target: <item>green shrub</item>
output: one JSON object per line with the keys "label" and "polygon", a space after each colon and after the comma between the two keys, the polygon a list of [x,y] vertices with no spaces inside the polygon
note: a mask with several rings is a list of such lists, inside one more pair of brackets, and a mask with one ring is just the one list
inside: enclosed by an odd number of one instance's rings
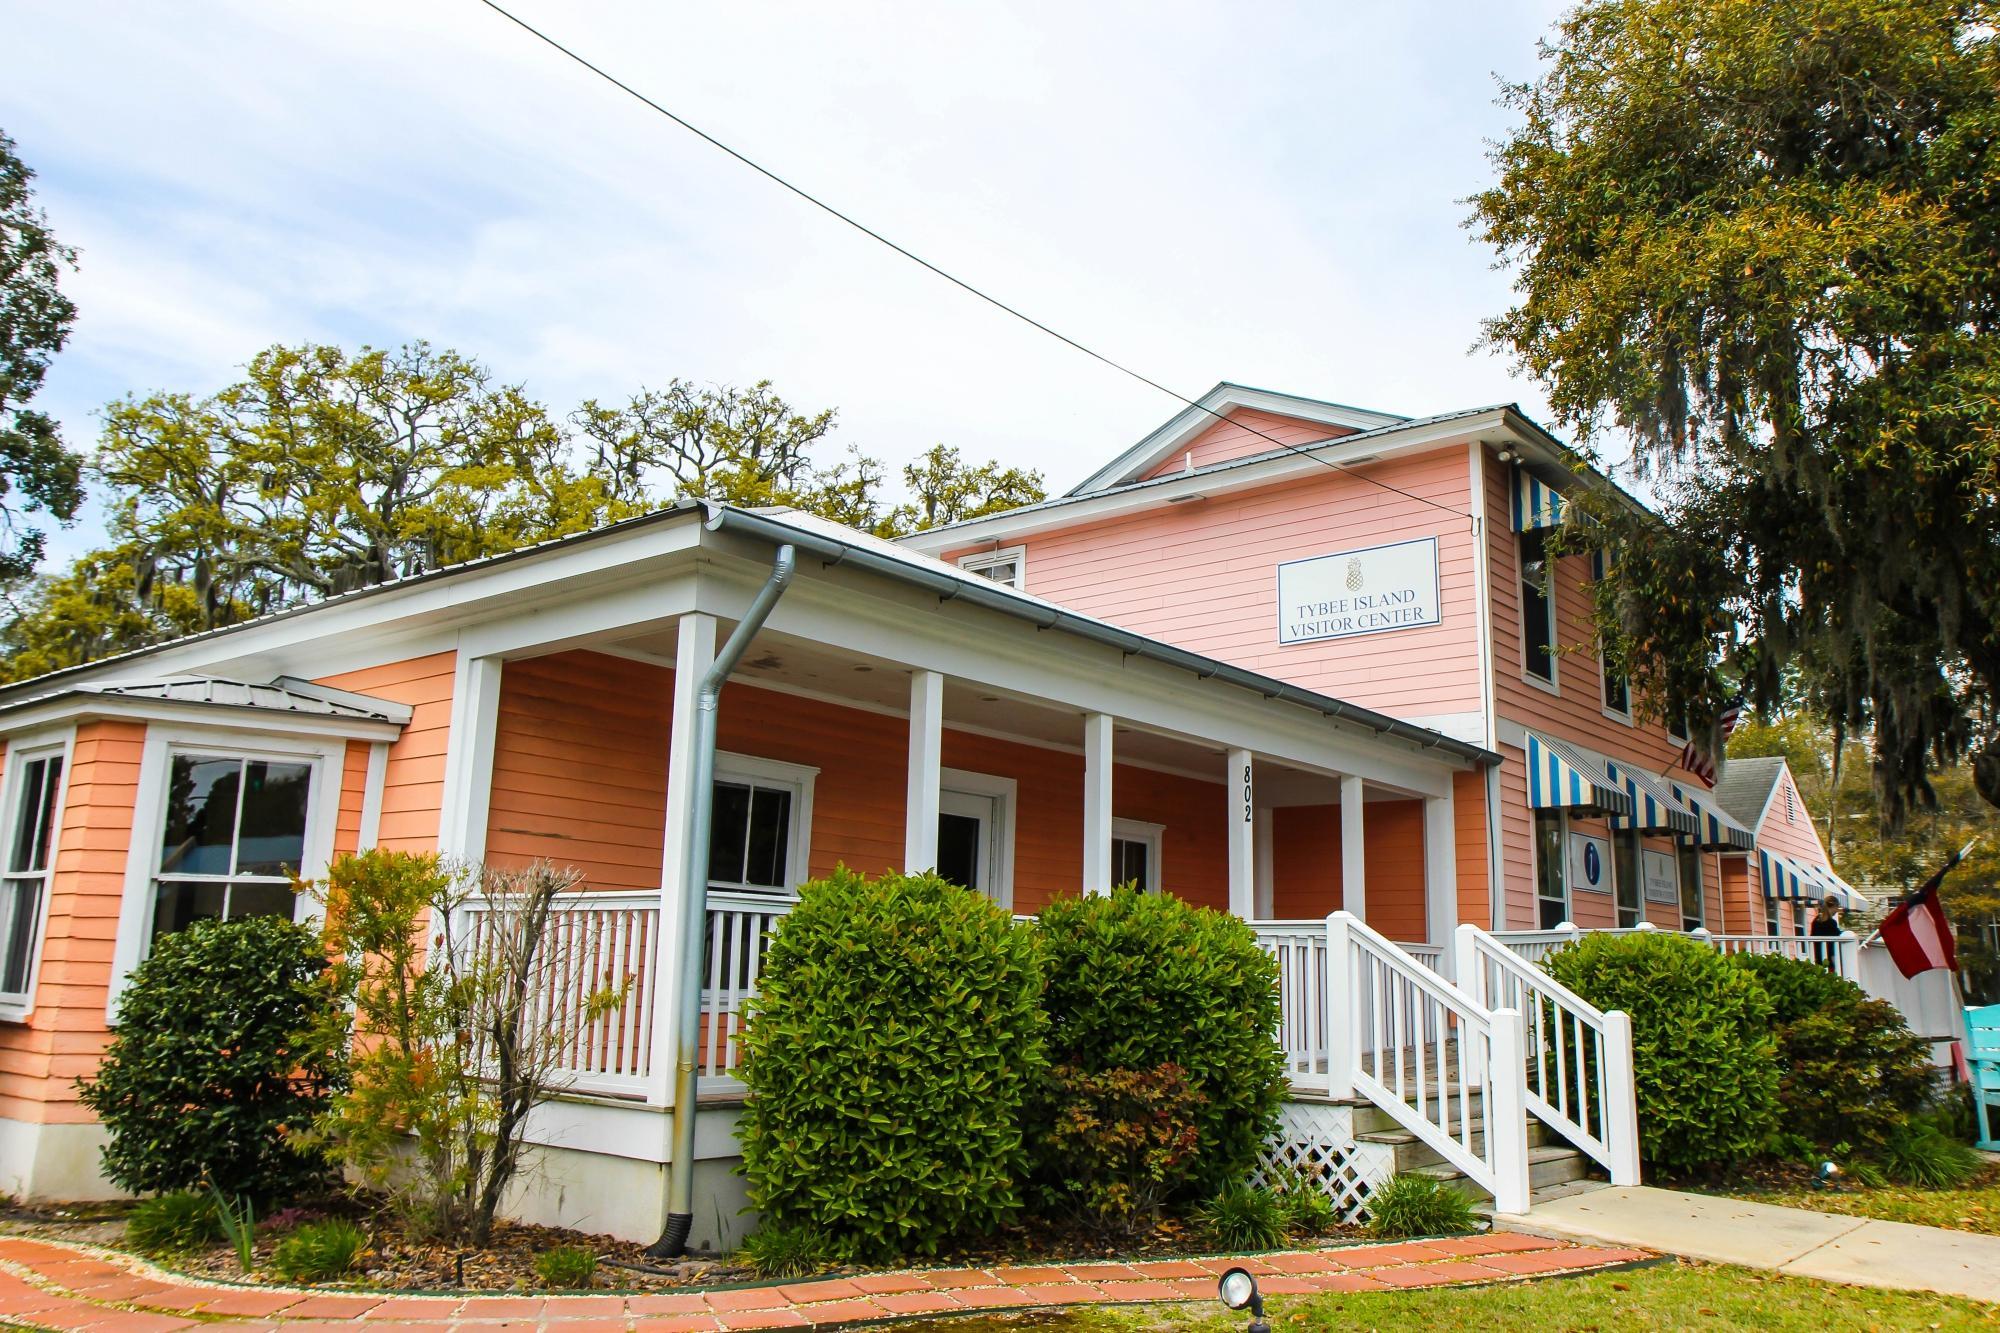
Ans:
{"label": "green shrub", "polygon": [[[1283,1055],[1272,1038],[1279,1018],[1275,964],[1243,921],[1224,913],[1198,908],[1168,894],[1142,894],[1127,887],[1109,895],[1058,899],[1040,913],[1039,930],[1047,975],[1044,1005],[1049,1015],[1049,1056],[1054,1063],[1100,1074],[1113,1069],[1153,1069],[1169,1064],[1179,1067],[1202,1102],[1193,1109],[1197,1150],[1184,1197],[1216,1192],[1252,1171],[1261,1144],[1272,1134],[1287,1085]],[[1056,1108],[1044,1109],[1044,1126]]]}
{"label": "green shrub", "polygon": [[367,1245],[367,1235],[360,1227],[345,1219],[331,1219],[302,1225],[278,1244],[273,1255],[273,1266],[286,1278],[296,1281],[324,1281],[343,1276],[354,1269]]}
{"label": "green shrub", "polygon": [[1859,987],[1816,964],[1777,954],[1745,954],[1732,955],[1730,961],[1755,977],[1771,1002],[1773,1023],[1780,1026],[1866,996]]}
{"label": "green shrub", "polygon": [[299,1150],[297,1140],[323,1110],[344,1069],[337,1055],[305,1035],[324,1021],[328,1001],[315,983],[327,966],[317,934],[303,926],[273,918],[250,918],[228,923],[204,921],[156,940],[152,954],[133,971],[119,1006],[117,1028],[95,1077],[80,1083],[82,1099],[110,1131],[102,1160],[109,1179],[136,1194],[212,1185],[226,1193],[265,1201],[288,1198],[325,1183],[329,1172],[322,1156]]}
{"label": "green shrub", "polygon": [[777,1279],[804,1277],[848,1262],[848,1254],[821,1229],[810,1225],[766,1222],[744,1239],[741,1254],[743,1260],[761,1277]]}
{"label": "green shrub", "polygon": [[561,1245],[539,1253],[533,1261],[537,1277],[546,1288],[573,1289],[588,1287],[593,1281],[598,1265],[598,1257],[593,1251],[578,1246]]}
{"label": "green shrub", "polygon": [[1195,1218],[1218,1247],[1234,1251],[1271,1250],[1282,1243],[1286,1234],[1287,1211],[1279,1196],[1268,1189],[1239,1182],[1227,1186],[1207,1201],[1197,1211]]}
{"label": "green shrub", "polygon": [[126,1240],[141,1252],[162,1254],[179,1253],[213,1244],[225,1238],[214,1195],[179,1189],[144,1200],[135,1205],[127,1217]]}
{"label": "green shrub", "polygon": [[1020,1211],[1026,1164],[1022,1109],[1046,1073],[1040,975],[1033,936],[990,900],[931,875],[864,877],[844,869],[806,886],[767,947],[746,1036],[743,1076],[751,1092],[739,1130],[751,1202],[772,1225],[815,1227],[859,1257],[884,1260],[909,1252],[932,1254],[953,1240],[989,1234]]}
{"label": "green shrub", "polygon": [[1981,1172],[1985,1162],[1969,1145],[1949,1136],[1930,1119],[1916,1119],[1899,1126],[1889,1134],[1876,1156],[1882,1170],[1890,1179],[1902,1184],[1933,1189],[1952,1188],[1966,1183]]}
{"label": "green shrub", "polygon": [[1045,1096],[1052,1109],[1051,1121],[1036,1147],[1047,1202],[1108,1232],[1127,1232],[1157,1221],[1163,1204],[1186,1184],[1194,1171],[1197,1135],[1194,1117],[1203,1100],[1177,1065],[1166,1064],[1147,1071],[1116,1069],[1094,1074],[1068,1065],[1052,1070]]}
{"label": "green shrub", "polygon": [[1477,1224],[1470,1199],[1446,1181],[1420,1173],[1397,1174],[1367,1198],[1368,1230],[1374,1237],[1386,1239],[1470,1232]]}
{"label": "green shrub", "polygon": [[1732,1164],[1765,1149],[1778,1125],[1778,1071],[1770,1025],[1771,1003],[1755,978],[1704,944],[1662,931],[1623,935],[1593,933],[1548,955],[1543,965],[1550,974],[1601,1009],[1625,1011],[1632,1018],[1641,1152],[1649,1164],[1671,1173]]}
{"label": "green shrub", "polygon": [[1325,1235],[1335,1229],[1339,1219],[1332,1199],[1316,1184],[1301,1176],[1291,1175],[1278,1186],[1284,1230],[1293,1238],[1311,1238]]}

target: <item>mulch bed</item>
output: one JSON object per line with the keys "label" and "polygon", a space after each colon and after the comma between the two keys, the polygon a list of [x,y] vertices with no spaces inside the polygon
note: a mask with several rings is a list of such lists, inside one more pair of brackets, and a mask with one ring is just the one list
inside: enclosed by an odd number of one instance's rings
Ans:
{"label": "mulch bed", "polygon": [[[534,1268],[535,1256],[558,1246],[589,1248],[599,1258],[594,1290],[652,1291],[760,1282],[758,1274],[729,1255],[658,1261],[647,1255],[642,1244],[544,1226],[502,1222],[488,1247],[473,1249],[444,1244],[407,1234],[391,1216],[342,1200],[318,1208],[287,1210],[259,1223],[257,1272],[241,1273],[233,1250],[225,1244],[173,1256],[147,1256],[161,1267],[196,1277],[234,1283],[381,1289],[421,1292],[503,1292],[545,1290]],[[1165,1258],[1221,1250],[1198,1229],[1171,1218],[1130,1241],[1112,1243],[1074,1229],[1044,1224],[1014,1226],[988,1244],[910,1260],[911,1266],[984,1268],[992,1265]],[[333,1216],[347,1216],[369,1231],[371,1243],[360,1270],[335,1283],[290,1283],[269,1266],[275,1246],[296,1224]],[[0,1210],[5,1231],[51,1239],[65,1239],[124,1249],[124,1202],[65,1206],[12,1206]],[[1302,1248],[1365,1238],[1359,1228],[1339,1227],[1321,1237],[1288,1239],[1285,1246]],[[873,1270],[830,1269],[814,1277]]]}

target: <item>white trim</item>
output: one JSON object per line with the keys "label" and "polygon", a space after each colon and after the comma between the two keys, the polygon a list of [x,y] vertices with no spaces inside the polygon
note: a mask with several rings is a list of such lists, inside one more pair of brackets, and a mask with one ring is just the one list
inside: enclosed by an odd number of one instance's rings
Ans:
{"label": "white trim", "polygon": [[461,650],[455,661],[452,703],[441,792],[437,851],[444,860],[470,865],[480,862],[485,855],[498,708],[502,686],[502,662],[495,657],[473,656]]}
{"label": "white trim", "polygon": [[651,1028],[650,1072],[646,1093],[649,1106],[670,1105],[674,1097],[677,1030],[685,940],[684,902],[693,889],[687,878],[688,843],[694,800],[693,772],[699,686],[714,660],[717,627],[714,616],[690,611],[677,621],[676,654],[669,707],[670,723],[663,808],[663,842],[658,914],[659,930],[654,955],[656,982]]}
{"label": "white trim", "polygon": [[1367,897],[1365,813],[1365,792],[1362,778],[1344,774],[1340,780],[1340,799],[1339,806],[1342,889],[1341,909],[1348,912],[1365,924],[1367,920]]}
{"label": "white trim", "polygon": [[1227,755],[1224,793],[1227,834],[1227,882],[1229,911],[1243,920],[1253,919],[1255,911],[1255,760],[1252,751],[1242,748],[1232,748]]}
{"label": "white trim", "polygon": [[1274,899],[1275,895],[1275,806],[1258,806],[1254,812],[1253,840],[1255,847],[1254,919],[1262,921],[1275,919]]}
{"label": "white trim", "polygon": [[55,696],[39,704],[27,704],[0,715],[0,737],[12,737],[61,725],[73,726],[82,721],[104,719],[175,725],[235,726],[258,731],[280,731],[293,735],[330,736],[365,740],[392,739],[401,734],[404,724],[399,722],[213,703],[194,700],[117,695],[85,691]]}
{"label": "white trim", "polygon": [[[33,928],[34,934],[23,1000],[0,1002],[0,1021],[26,1022],[32,1015],[38,990],[40,968],[46,949],[51,903],[55,893],[62,829],[72,777],[75,727],[49,729],[7,739],[4,782],[0,782],[0,857],[11,858],[19,817],[20,772],[24,763],[60,755],[63,764],[54,809],[41,898]],[[7,862],[0,859],[0,871],[4,871]]]}
{"label": "white trim", "polygon": [[1081,892],[1092,895],[1107,895],[1114,886],[1111,881],[1111,854],[1115,774],[1114,719],[1106,713],[1090,713],[1083,718],[1085,760],[1084,765],[1082,871]]}
{"label": "white trim", "polygon": [[961,569],[984,576],[984,571],[1008,563],[1014,564],[1014,578],[1010,581],[992,580],[998,584],[1022,591],[1026,591],[1027,546],[1019,544],[960,556],[955,563]]}
{"label": "white trim", "polygon": [[1358,432],[1391,426],[1407,421],[1407,417],[1223,382],[1210,390],[1197,405],[1185,408],[1078,485],[1070,494],[1080,495],[1131,480],[1151,470],[1216,425],[1224,424],[1230,412],[1243,408]]}
{"label": "white trim", "polygon": [[941,768],[940,773],[941,800],[944,793],[955,793],[993,799],[995,826],[989,838],[993,876],[988,895],[1001,906],[1011,910],[1014,899],[1014,874],[1018,784],[1015,779],[951,768]]}
{"label": "white trim", "polygon": [[1188,474],[1177,474],[1093,494],[1079,490],[1062,499],[899,538],[899,543],[926,554],[963,549],[991,541],[1004,541],[1152,509],[1176,500],[1215,496],[1323,473],[1328,462],[1340,466],[1354,458],[1384,459],[1476,438],[1482,433],[1503,432],[1525,447],[1533,441],[1508,423],[1508,409],[1499,408],[1380,434],[1336,438],[1322,444],[1301,446],[1254,461],[1232,461]]}
{"label": "white trim", "polygon": [[1147,849],[1147,883],[1138,886],[1143,892],[1156,893],[1161,892],[1163,881],[1163,856],[1164,824],[1118,818],[1111,821],[1110,835],[1112,839],[1143,844]]}
{"label": "white trim", "polygon": [[902,870],[911,874],[937,868],[944,677],[938,672],[919,670],[911,673],[906,786],[905,837]]}
{"label": "white trim", "polygon": [[[788,840],[785,892],[795,892],[809,876],[814,786],[820,770],[816,767],[719,750],[715,753],[714,782],[730,781],[763,786],[783,786],[792,789],[791,831]],[[753,887],[743,891],[757,891]]]}
{"label": "white trim", "polygon": [[364,783],[363,797],[356,848],[357,853],[369,851],[378,846],[381,814],[385,790],[390,743],[378,741],[370,744]]}
{"label": "white trim", "polygon": [[[1425,862],[1425,899],[1428,942],[1449,946],[1458,922],[1455,807],[1453,795],[1449,792],[1442,797],[1425,797],[1422,810]],[[1451,955],[1448,949],[1444,957],[1449,962]]]}
{"label": "white trim", "polygon": [[[312,767],[300,877],[311,882],[327,875],[338,817],[346,743],[339,739],[314,740],[267,735],[250,735],[234,729],[155,726],[148,727],[137,779],[131,831],[106,1008],[107,1022],[115,1023],[117,1006],[130,972],[147,954],[171,759],[175,752],[213,753],[237,758],[309,763]],[[320,909],[310,897],[303,899],[294,917],[311,920]]]}

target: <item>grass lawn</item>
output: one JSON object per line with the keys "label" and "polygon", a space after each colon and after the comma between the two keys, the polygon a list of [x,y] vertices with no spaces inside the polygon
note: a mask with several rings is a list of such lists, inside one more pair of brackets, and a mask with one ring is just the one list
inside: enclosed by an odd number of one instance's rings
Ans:
{"label": "grass lawn", "polygon": [[1965,1187],[1937,1190],[1895,1186],[1832,1191],[1787,1187],[1765,1190],[1727,1190],[1731,1197],[1822,1212],[2000,1235],[2000,1166]]}
{"label": "grass lawn", "polygon": [[[1840,1286],[1736,1268],[1670,1261],[1655,1266],[1571,1279],[1553,1279],[1478,1288],[1272,1298],[1267,1311],[1276,1333],[1346,1330],[1520,1330],[1524,1333],[1611,1333],[1616,1330],[1757,1328],[1787,1330],[2000,1328],[2000,1309],[1956,1299]],[[1043,1316],[951,1321],[929,1326],[973,1333],[1026,1325],[1041,1333],[1140,1333],[1155,1329],[1207,1333],[1242,1333],[1249,1319],[1213,1304],[1079,1310]]]}

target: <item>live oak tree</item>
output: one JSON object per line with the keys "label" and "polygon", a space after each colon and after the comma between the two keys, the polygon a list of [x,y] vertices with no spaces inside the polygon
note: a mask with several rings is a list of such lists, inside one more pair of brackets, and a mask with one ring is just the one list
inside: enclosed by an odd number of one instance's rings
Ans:
{"label": "live oak tree", "polygon": [[1877,805],[1889,825],[1936,799],[1927,774],[1970,753],[1979,794],[2000,803],[2000,261],[2000,64],[1993,3],[1928,0],[1587,0],[1564,18],[1544,48],[1541,76],[1504,92],[1521,123],[1493,152],[1497,183],[1473,199],[1472,225],[1513,273],[1517,302],[1485,331],[1545,388],[1557,419],[1589,451],[1625,438],[1663,503],[1665,527],[1613,505],[1579,505],[1597,521],[1589,541],[1619,548],[1613,574],[1599,583],[1598,616],[1614,657],[1629,662],[1651,710],[1712,717],[1724,668],[1768,708],[1791,672],[1819,714],[1849,735],[1870,735]]}
{"label": "live oak tree", "polygon": [[418,341],[395,350],[273,346],[252,359],[240,380],[206,396],[167,392],[130,397],[108,407],[94,470],[108,492],[109,542],[58,574],[0,581],[14,614],[0,630],[0,678],[17,679],[450,564],[584,531],[689,497],[747,506],[788,505],[886,536],[1043,497],[1040,475],[992,464],[972,466],[941,445],[905,473],[918,502],[891,507],[883,498],[884,466],[857,448],[833,449],[834,410],[797,411],[763,381],[746,389],[673,381],[610,406],[592,399],[561,419],[471,358]]}
{"label": "live oak tree", "polygon": [[33,571],[44,550],[45,534],[25,524],[26,515],[41,511],[65,523],[74,516],[83,499],[81,457],[64,445],[55,420],[27,405],[40,388],[52,357],[65,345],[77,311],[59,287],[62,268],[75,266],[75,250],[56,241],[29,190],[34,173],[19,160],[12,140],[0,132],[0,579],[18,579]]}

